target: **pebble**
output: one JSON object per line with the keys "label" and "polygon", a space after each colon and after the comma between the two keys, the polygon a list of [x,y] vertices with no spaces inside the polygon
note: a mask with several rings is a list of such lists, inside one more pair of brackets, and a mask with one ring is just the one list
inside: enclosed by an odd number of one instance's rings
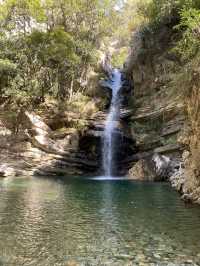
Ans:
{"label": "pebble", "polygon": [[190,263],[189,264],[193,263],[193,260],[186,260],[185,264],[186,263]]}
{"label": "pebble", "polygon": [[115,258],[120,259],[131,259],[135,258],[131,255],[123,254],[118,254],[120,255],[115,255]]}
{"label": "pebble", "polygon": [[160,255],[155,253],[155,254],[152,255],[157,259],[161,259],[161,256]]}
{"label": "pebble", "polygon": [[143,262],[146,258],[147,257],[143,254],[140,254],[136,255],[135,259],[139,262]]}

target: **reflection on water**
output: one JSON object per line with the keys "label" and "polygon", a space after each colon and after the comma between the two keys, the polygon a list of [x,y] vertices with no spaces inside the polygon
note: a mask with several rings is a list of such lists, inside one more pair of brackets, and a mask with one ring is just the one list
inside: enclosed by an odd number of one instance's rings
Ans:
{"label": "reflection on water", "polygon": [[54,180],[46,178],[39,179],[35,178],[13,178],[0,180],[0,265],[32,265],[36,266],[71,265],[179,265],[200,265],[200,207],[183,204],[176,192],[171,190],[168,184],[160,183],[137,183],[126,180],[100,180],[82,179]]}

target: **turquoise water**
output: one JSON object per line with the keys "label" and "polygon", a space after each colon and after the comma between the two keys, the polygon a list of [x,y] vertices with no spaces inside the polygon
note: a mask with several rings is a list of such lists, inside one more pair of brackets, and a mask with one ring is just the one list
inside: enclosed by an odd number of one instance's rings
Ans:
{"label": "turquoise water", "polygon": [[169,184],[161,183],[138,183],[126,180],[99,180],[76,178],[63,180],[46,178],[11,178],[0,180],[0,265],[34,266],[73,265],[153,265],[200,265],[200,206],[186,205],[181,201],[178,194],[170,188]]}

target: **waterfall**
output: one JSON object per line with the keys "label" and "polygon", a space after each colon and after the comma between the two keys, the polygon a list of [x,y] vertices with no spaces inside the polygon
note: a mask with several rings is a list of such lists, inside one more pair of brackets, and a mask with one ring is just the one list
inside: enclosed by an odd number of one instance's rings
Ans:
{"label": "waterfall", "polygon": [[107,118],[105,125],[104,133],[103,138],[103,165],[104,175],[110,177],[112,176],[113,170],[115,166],[114,158],[115,144],[115,132],[117,128],[117,125],[119,120],[120,104],[119,94],[118,93],[121,87],[122,83],[121,77],[121,73],[118,69],[114,69],[112,73],[112,78],[110,87],[112,90],[112,97],[110,109]]}

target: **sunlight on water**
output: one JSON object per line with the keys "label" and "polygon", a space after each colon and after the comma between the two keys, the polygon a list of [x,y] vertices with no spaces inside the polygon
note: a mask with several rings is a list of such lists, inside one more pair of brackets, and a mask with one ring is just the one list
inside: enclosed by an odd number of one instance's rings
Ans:
{"label": "sunlight on water", "polygon": [[117,180],[127,180],[127,178],[125,177],[121,177],[107,176],[98,176],[96,177],[89,177],[89,179],[94,180],[101,180],[99,181],[103,180],[101,181],[108,180],[114,180],[112,181]]}

